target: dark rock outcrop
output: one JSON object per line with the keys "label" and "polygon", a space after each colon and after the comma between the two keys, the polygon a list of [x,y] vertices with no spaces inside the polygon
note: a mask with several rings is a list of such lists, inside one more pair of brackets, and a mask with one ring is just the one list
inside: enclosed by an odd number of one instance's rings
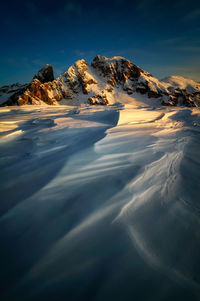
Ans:
{"label": "dark rock outcrop", "polygon": [[[19,96],[24,94],[29,85],[27,84],[23,85],[19,85],[18,83],[17,87],[15,84],[15,88],[14,90],[10,89],[7,92],[7,100],[2,104],[0,105],[2,106],[6,105],[10,106],[18,104],[18,100]],[[14,85],[10,86],[10,87],[14,87],[12,86]]]}
{"label": "dark rock outcrop", "polygon": [[[50,105],[54,105],[62,99],[66,99],[71,98],[71,94],[69,90],[62,86],[62,82],[54,79],[52,66],[46,64],[46,67],[40,69],[37,74],[33,79],[31,83],[21,86],[20,85],[10,97],[8,97],[8,100],[1,105],[7,105],[9,106],[14,105],[22,105],[31,104],[35,105],[43,103]],[[5,91],[5,87],[4,88]]]}
{"label": "dark rock outcrop", "polygon": [[36,79],[37,79],[42,83],[50,82],[54,80],[54,78],[53,67],[51,65],[47,64],[45,67],[41,68],[38,72],[34,77],[33,80]]}
{"label": "dark rock outcrop", "polygon": [[90,105],[107,105],[108,103],[108,101],[106,95],[101,95],[97,94],[99,95],[95,95],[89,98],[88,101]]}
{"label": "dark rock outcrop", "polygon": [[97,55],[94,59],[91,64],[93,68],[97,69],[100,73],[100,74],[106,78],[107,78],[107,82],[113,86],[124,83],[129,79],[132,80],[138,79],[141,73],[144,72],[143,70],[134,64],[130,62],[130,61],[120,57],[120,58],[115,59],[115,57],[111,59],[109,59],[103,56]]}

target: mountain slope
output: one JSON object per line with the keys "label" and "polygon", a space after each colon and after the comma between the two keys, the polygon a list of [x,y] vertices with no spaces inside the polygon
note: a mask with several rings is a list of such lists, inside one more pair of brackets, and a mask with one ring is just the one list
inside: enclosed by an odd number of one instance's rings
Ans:
{"label": "mountain slope", "polygon": [[189,93],[192,93],[199,92],[200,88],[200,83],[198,83],[192,80],[193,79],[186,78],[179,76],[169,76],[171,77],[167,77],[161,80],[163,82],[169,84],[169,86],[173,86],[174,88],[178,88],[184,90],[185,90]]}
{"label": "mountain slope", "polygon": [[175,105],[199,106],[200,102],[200,85],[192,80],[179,77],[172,77],[159,80],[130,61],[122,57],[107,58],[103,56],[97,55],[89,66],[84,59],[78,61],[74,64],[65,72],[56,79],[54,79],[52,66],[49,65],[39,70],[37,75],[33,79],[31,83],[26,85],[17,87],[15,92],[11,96],[5,91],[5,87],[0,89],[0,97],[4,100],[0,102],[4,105],[45,104],[51,105],[62,104],[75,104],[88,103],[92,105],[98,104],[103,105],[112,104],[116,102],[116,93],[121,92],[127,95],[135,95],[136,92],[158,100],[158,104],[177,106]]}

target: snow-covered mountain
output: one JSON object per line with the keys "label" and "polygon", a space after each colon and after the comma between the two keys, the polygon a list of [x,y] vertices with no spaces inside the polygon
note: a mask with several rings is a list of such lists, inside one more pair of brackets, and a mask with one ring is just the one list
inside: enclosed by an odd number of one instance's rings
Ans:
{"label": "snow-covered mountain", "polygon": [[28,84],[22,85],[18,83],[15,83],[15,84],[4,86],[0,88],[0,104],[7,104],[10,99],[12,95],[19,93],[22,93],[27,90]]}
{"label": "snow-covered mountain", "polygon": [[87,64],[84,59],[78,61],[74,64],[65,72],[54,80],[53,68],[49,65],[39,70],[37,74],[30,84],[22,85],[17,84],[0,88],[0,104],[5,105],[45,104],[52,105],[62,104],[77,105],[83,103],[88,103],[92,105],[103,105],[112,104],[119,101],[116,96],[119,92],[133,97],[138,93],[146,95],[149,98],[157,99],[158,104],[174,106],[178,105],[195,106],[200,106],[200,84],[189,79],[177,76],[174,76],[159,80],[130,61],[122,57],[107,58],[99,55],[94,58],[91,64]]}
{"label": "snow-covered mountain", "polygon": [[[76,301],[88,300],[97,301],[102,300],[129,301],[136,300],[161,301],[200,301],[200,237],[199,233],[200,217],[200,110],[196,107],[173,106],[180,103],[190,106],[196,106],[199,102],[199,84],[180,77],[170,77],[160,81],[127,60],[117,57],[110,59],[97,56],[90,66],[83,60],[77,62],[55,80],[52,67],[48,65],[40,70],[30,84],[3,87],[0,92],[7,105],[42,104],[37,106],[32,105],[8,107],[0,107],[0,168],[1,172],[0,191],[0,240],[1,244],[0,257],[1,301],[45,301],[65,300]],[[114,104],[105,106],[88,105],[93,104]],[[159,106],[163,103],[173,107]],[[64,104],[52,106],[46,104]]]}

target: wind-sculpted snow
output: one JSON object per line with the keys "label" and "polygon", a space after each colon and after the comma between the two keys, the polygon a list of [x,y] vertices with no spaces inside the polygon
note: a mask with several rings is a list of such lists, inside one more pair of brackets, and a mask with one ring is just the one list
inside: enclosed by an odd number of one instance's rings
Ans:
{"label": "wind-sculpted snow", "polygon": [[195,108],[153,108],[147,104],[135,101],[133,105],[127,104],[123,106],[119,104],[103,107],[88,106],[70,107],[46,107],[0,108],[0,126],[1,134],[0,146],[1,160],[1,233],[1,300],[142,300],[200,300],[200,237],[199,233],[200,213],[199,197],[200,193],[200,133],[199,110]]}

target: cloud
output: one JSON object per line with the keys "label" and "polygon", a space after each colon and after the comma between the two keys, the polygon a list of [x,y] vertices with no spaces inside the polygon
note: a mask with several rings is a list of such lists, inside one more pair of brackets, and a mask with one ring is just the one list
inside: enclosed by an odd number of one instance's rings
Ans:
{"label": "cloud", "polygon": [[114,0],[116,6],[119,6],[124,5],[125,0]]}
{"label": "cloud", "polygon": [[26,3],[25,1],[25,6],[26,8],[29,13],[34,14],[37,12],[37,8],[35,3],[31,1],[27,1]]}
{"label": "cloud", "polygon": [[173,4],[174,8],[178,9],[182,9],[183,8],[188,4],[188,0],[175,0]]}
{"label": "cloud", "polygon": [[200,52],[200,40],[199,35],[195,35],[193,34],[197,32],[195,29],[195,32],[191,31],[188,31],[186,35],[185,33],[185,36],[179,36],[167,39],[161,40],[156,41],[155,44],[160,46],[163,47],[167,47],[171,50],[175,50],[191,52]]}
{"label": "cloud", "polygon": [[9,66],[15,67],[19,67],[20,65],[19,59],[18,61],[16,58],[8,58],[7,57],[6,62]]}
{"label": "cloud", "polygon": [[64,72],[62,68],[58,68],[57,67],[53,68],[54,73],[56,77],[59,76]]}
{"label": "cloud", "polygon": [[142,11],[147,10],[159,0],[140,0],[137,5],[136,8],[138,11]]}
{"label": "cloud", "polygon": [[186,15],[183,17],[183,21],[187,22],[192,21],[193,21],[198,18],[200,17],[200,9],[195,9],[197,10],[194,10],[190,12]]}
{"label": "cloud", "polygon": [[155,65],[152,69],[153,72],[152,73],[157,77],[161,79],[165,78],[166,76],[170,76],[174,75],[186,77],[190,78],[198,82],[199,80],[200,82],[200,65],[199,67],[189,66],[185,66],[183,67],[179,65],[180,66],[172,65],[166,65],[168,66],[163,66],[155,67]]}
{"label": "cloud", "polygon": [[77,56],[82,57],[86,55],[86,52],[78,50],[76,50],[74,51]]}
{"label": "cloud", "polygon": [[26,13],[26,17],[29,19],[30,25],[43,26],[53,26],[55,23],[55,19],[49,16],[47,11],[40,9],[39,8],[32,0],[25,2]]}
{"label": "cloud", "polygon": [[196,81],[200,81],[200,66],[199,68],[189,67],[178,67],[174,69],[175,73],[179,74],[185,77],[188,77]]}
{"label": "cloud", "polygon": [[68,1],[64,6],[62,10],[62,14],[64,15],[67,14],[75,14],[79,16],[81,16],[83,11],[82,12],[82,7],[80,3],[77,1]]}
{"label": "cloud", "polygon": [[32,64],[37,66],[40,65],[38,66],[44,65],[44,62],[40,59],[34,59],[30,62],[32,62]]}
{"label": "cloud", "polygon": [[9,58],[4,58],[0,60],[0,63],[10,67],[19,68],[20,66],[20,69],[22,65],[25,67],[30,67],[30,63],[28,58],[26,57],[7,57]]}
{"label": "cloud", "polygon": [[185,37],[181,36],[177,36],[179,37],[175,37],[162,40],[157,41],[158,44],[171,45],[181,42],[185,40]]}
{"label": "cloud", "polygon": [[93,50],[85,51],[80,50],[76,49],[74,52],[77,57],[79,58],[83,58],[89,60],[93,59],[97,54],[97,52]]}
{"label": "cloud", "polygon": [[189,52],[199,52],[200,54],[200,46],[185,46],[181,47],[176,47],[177,51],[178,50]]}

